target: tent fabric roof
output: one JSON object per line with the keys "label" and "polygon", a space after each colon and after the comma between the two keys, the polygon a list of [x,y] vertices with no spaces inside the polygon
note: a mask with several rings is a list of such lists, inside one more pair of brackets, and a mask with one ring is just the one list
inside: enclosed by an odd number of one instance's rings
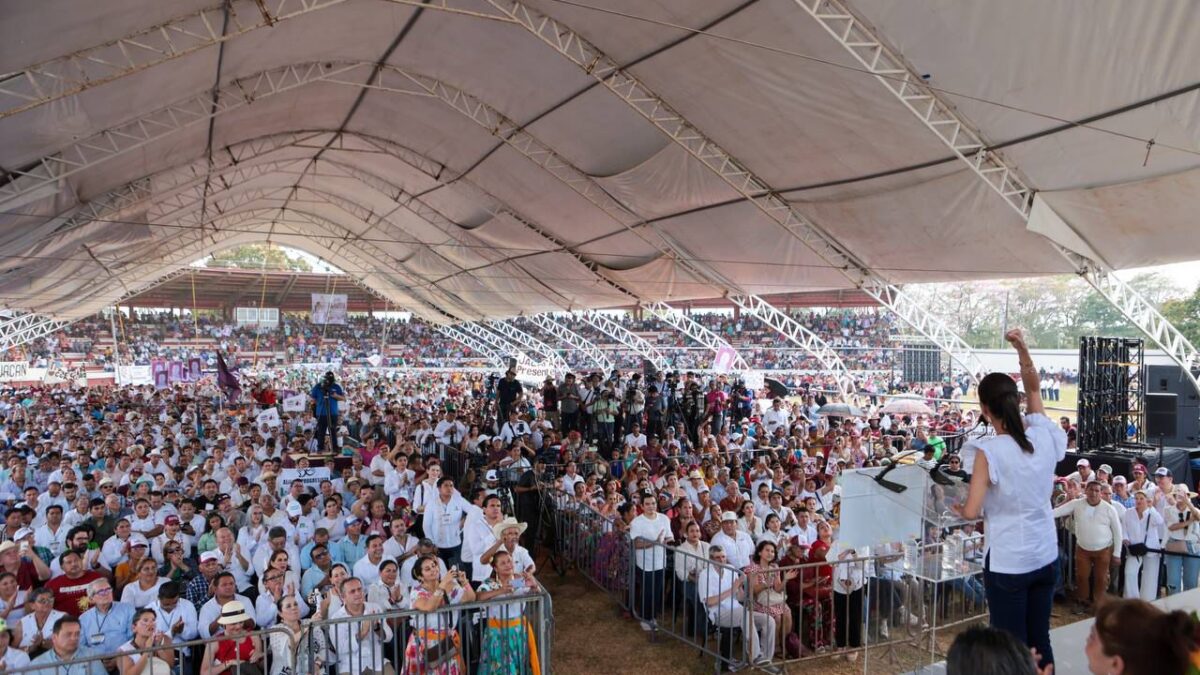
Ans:
{"label": "tent fabric roof", "polygon": [[[845,289],[853,284],[584,71],[517,24],[480,17],[499,14],[486,0],[439,0],[426,8],[389,0],[236,0],[226,40],[0,118],[0,170],[25,171],[44,157],[79,163],[52,185],[0,203],[0,305],[76,319],[152,286],[195,259],[241,243],[268,240],[322,256],[398,306],[434,321],[717,297],[730,290],[760,294]],[[966,280],[1068,272],[1071,266],[838,45],[794,0],[589,0],[528,0],[527,6],[568,26],[618,63],[878,275],[894,283]],[[1022,173],[1070,231],[1039,230],[1061,241],[1083,242],[1092,254],[1116,269],[1200,258],[1192,217],[1200,190],[1199,4],[1149,0],[1133,7],[1119,0],[975,2],[851,0],[848,6],[948,98]],[[6,2],[0,5],[0,73],[14,73],[167,23],[199,35],[219,1]],[[255,29],[261,7],[281,19]]]}

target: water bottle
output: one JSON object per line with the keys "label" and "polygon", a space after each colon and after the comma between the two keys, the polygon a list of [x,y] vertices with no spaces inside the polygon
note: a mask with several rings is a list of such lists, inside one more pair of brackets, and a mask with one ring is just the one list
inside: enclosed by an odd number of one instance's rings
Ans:
{"label": "water bottle", "polygon": [[920,546],[918,540],[909,540],[904,543],[903,550],[903,565],[905,570],[909,571],[917,569],[919,565],[920,555]]}
{"label": "water bottle", "polygon": [[943,545],[942,565],[943,571],[951,573],[956,573],[963,568],[963,554],[964,544],[962,535],[956,531],[949,534],[945,539]]}

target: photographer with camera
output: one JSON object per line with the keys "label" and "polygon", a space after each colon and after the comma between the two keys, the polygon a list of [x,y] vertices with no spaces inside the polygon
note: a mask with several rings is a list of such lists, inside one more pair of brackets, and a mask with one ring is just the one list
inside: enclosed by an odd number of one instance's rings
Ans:
{"label": "photographer with camera", "polygon": [[338,402],[345,400],[344,392],[341,386],[336,383],[335,376],[332,371],[327,371],[320,382],[311,389],[310,396],[314,403],[314,413],[316,420],[315,440],[320,451],[325,451],[326,434],[329,433],[332,453],[336,454],[340,452],[336,431],[338,427],[339,417]]}

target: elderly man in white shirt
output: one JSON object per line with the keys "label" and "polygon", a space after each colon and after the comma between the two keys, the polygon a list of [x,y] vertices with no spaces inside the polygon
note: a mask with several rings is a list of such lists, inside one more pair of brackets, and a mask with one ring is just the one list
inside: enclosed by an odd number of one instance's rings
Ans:
{"label": "elderly man in white shirt", "polygon": [[787,430],[790,420],[790,411],[783,405],[783,401],[779,398],[773,399],[771,408],[765,411],[763,415],[763,420],[765,428],[769,437],[774,437],[777,429],[782,428]]}
{"label": "elderly man in white shirt", "polygon": [[711,541],[712,546],[721,546],[724,550],[729,564],[738,569],[742,569],[750,564],[752,555],[755,549],[754,541],[748,533],[738,527],[737,516],[732,512],[727,511],[722,514],[721,521],[721,531],[712,536]]}
{"label": "elderly man in white shirt", "polygon": [[749,642],[747,651],[752,664],[769,673],[781,672],[769,663],[774,654],[776,626],[773,618],[764,613],[751,611],[747,597],[748,584],[743,574],[730,569],[725,549],[717,544],[712,544],[709,550],[710,565],[698,574],[697,587],[698,596],[705,607],[709,618],[715,625],[725,628],[741,628],[745,639]]}
{"label": "elderly man in white shirt", "polygon": [[1122,528],[1117,508],[1102,499],[1102,484],[1097,480],[1093,480],[1086,485],[1085,496],[1066,503],[1054,509],[1053,513],[1056,518],[1070,515],[1076,540],[1075,555],[1076,589],[1080,612],[1089,602],[1100,603],[1109,584],[1109,569],[1120,564],[1120,543],[1122,539]]}

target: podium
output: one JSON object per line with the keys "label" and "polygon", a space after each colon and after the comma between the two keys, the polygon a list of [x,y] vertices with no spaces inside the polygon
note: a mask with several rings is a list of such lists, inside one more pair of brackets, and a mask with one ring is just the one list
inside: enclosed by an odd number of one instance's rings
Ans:
{"label": "podium", "polygon": [[[894,466],[845,471],[840,478],[842,493],[838,546],[871,552],[877,577],[906,590],[903,614],[917,615],[917,622],[899,639],[894,636],[863,660],[864,672],[898,672],[917,671],[941,660],[948,644],[939,644],[938,631],[957,624],[981,620],[987,613],[981,577],[983,540],[974,523],[964,520],[956,514],[967,498],[968,484],[962,479],[903,458]],[[884,621],[886,615],[894,615],[880,597],[873,608],[877,616],[866,616],[867,623]]]}

